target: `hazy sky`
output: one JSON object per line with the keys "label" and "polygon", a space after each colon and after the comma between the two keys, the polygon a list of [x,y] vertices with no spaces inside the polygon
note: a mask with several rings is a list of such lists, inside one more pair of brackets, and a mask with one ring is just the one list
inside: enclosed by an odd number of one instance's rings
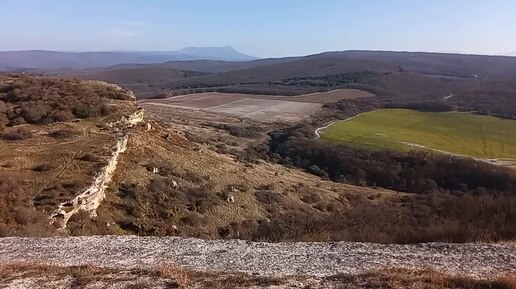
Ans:
{"label": "hazy sky", "polygon": [[187,46],[232,46],[244,53],[262,57],[274,57],[292,55],[303,55],[332,50],[367,49],[477,53],[484,54],[516,54],[516,0],[290,0],[66,0],[0,0],[2,12],[0,18],[0,50],[48,49],[53,50],[175,50]]}

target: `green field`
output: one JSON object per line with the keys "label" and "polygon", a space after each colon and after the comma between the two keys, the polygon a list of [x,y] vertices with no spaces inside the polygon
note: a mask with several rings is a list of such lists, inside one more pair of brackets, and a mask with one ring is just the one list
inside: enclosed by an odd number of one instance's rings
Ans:
{"label": "green field", "polygon": [[322,138],[332,142],[349,143],[364,145],[375,148],[387,148],[406,151],[415,148],[405,143],[411,143],[429,148],[467,156],[490,159],[494,158],[516,160],[516,121],[487,116],[476,115],[470,113],[448,112],[441,113],[423,112],[401,109],[383,109],[365,113],[347,121],[339,121],[323,131]]}

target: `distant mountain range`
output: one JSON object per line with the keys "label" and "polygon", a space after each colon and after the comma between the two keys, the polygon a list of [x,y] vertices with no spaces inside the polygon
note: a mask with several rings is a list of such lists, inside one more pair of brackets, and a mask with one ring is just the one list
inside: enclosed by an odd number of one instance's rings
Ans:
{"label": "distant mountain range", "polygon": [[21,51],[10,51],[0,52],[0,70],[6,71],[27,70],[64,69],[80,69],[111,66],[122,64],[150,64],[171,61],[202,60],[246,61],[254,60],[258,58],[243,54],[232,47],[189,47],[176,51],[121,51],[99,52],[68,52],[37,50]]}

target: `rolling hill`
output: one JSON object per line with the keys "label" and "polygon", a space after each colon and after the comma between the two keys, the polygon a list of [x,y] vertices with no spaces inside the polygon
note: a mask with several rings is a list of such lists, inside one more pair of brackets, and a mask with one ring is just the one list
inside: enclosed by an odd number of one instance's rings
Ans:
{"label": "rolling hill", "polygon": [[[142,98],[152,97],[164,93],[180,94],[210,90],[258,94],[282,94],[293,95],[349,87],[361,88],[383,95],[407,97],[425,97],[436,98],[451,94],[458,94],[464,89],[470,89],[480,86],[483,91],[489,90],[492,84],[500,87],[501,83],[512,83],[512,75],[516,74],[516,57],[405,52],[365,51],[344,51],[342,52],[330,52],[302,57],[276,58],[237,62],[233,61],[209,60],[171,61],[158,64],[122,64],[103,69],[82,71],[67,74],[79,77],[112,81],[135,90],[138,96]],[[330,82],[325,78],[349,78],[349,73],[368,72],[370,76],[360,79],[354,78],[348,81]],[[105,74],[118,74],[117,80]],[[185,71],[196,71],[205,73],[185,73]],[[140,88],[145,85],[153,87]],[[168,73],[174,74],[167,78]]]}
{"label": "rolling hill", "polygon": [[0,52],[0,70],[50,70],[67,68],[70,69],[80,69],[100,67],[107,67],[119,64],[143,64],[160,63],[173,60],[198,60],[205,59],[235,61],[246,61],[255,59],[257,58],[243,54],[230,47],[210,47],[208,48],[187,48],[177,51],[150,52],[140,51],[119,51],[97,52],[68,52],[37,50],[23,51],[10,51]]}
{"label": "rolling hill", "polygon": [[124,68],[102,69],[92,69],[79,73],[74,72],[73,75],[81,79],[85,79],[100,80],[112,83],[116,83],[132,91],[137,94],[142,94],[157,91],[152,87],[160,83],[169,81],[172,79],[179,79],[208,74],[203,72],[189,71],[184,71],[157,66],[143,66],[140,68]]}
{"label": "rolling hill", "polygon": [[[131,70],[133,75],[142,75],[138,82],[144,82],[142,77],[149,77],[145,72],[151,68],[165,69],[178,69],[190,71],[206,71],[221,72],[200,76],[196,76],[185,78],[172,78],[159,82],[153,80],[155,92],[160,91],[175,89],[232,86],[246,84],[268,84],[274,81],[302,76],[322,76],[330,74],[349,73],[357,71],[368,71],[380,73],[396,72],[401,69],[395,65],[379,61],[358,59],[346,59],[323,56],[312,57],[258,60],[244,63],[207,61],[173,62],[166,63],[154,66],[144,66],[134,67],[121,66],[125,69]],[[81,78],[88,78],[106,80],[105,75],[101,74],[75,74]],[[115,82],[122,85],[129,83],[125,80]],[[120,66],[109,69],[118,69]]]}
{"label": "rolling hill", "polygon": [[516,75],[516,57],[457,54],[437,53],[415,52],[372,51],[345,51],[341,52],[329,52],[321,54],[340,58],[359,59],[367,59],[388,62],[400,66],[406,71],[428,74],[437,75],[472,78],[490,77],[496,75]]}
{"label": "rolling hill", "polygon": [[130,69],[154,67],[158,67],[170,69],[184,70],[204,72],[212,73],[216,73],[232,71],[251,68],[273,64],[283,63],[292,61],[302,58],[300,57],[287,57],[285,58],[272,58],[260,59],[249,61],[235,62],[237,61],[211,60],[198,60],[176,61],[170,61],[158,64],[122,64],[111,67],[110,69],[118,69],[123,68]]}
{"label": "rolling hill", "polygon": [[[464,79],[494,78],[500,75],[511,75],[516,74],[516,58],[512,57],[465,55],[421,53],[354,51],[346,51],[344,52],[331,52],[299,58],[291,58],[284,62],[279,62],[279,60],[255,61],[251,67],[245,67],[246,63],[234,66],[232,70],[216,74],[184,81],[178,81],[176,86],[201,83],[208,85],[253,83],[261,83],[303,76],[318,76],[363,71],[398,74],[404,73],[419,74],[418,80],[424,79],[429,82],[433,82],[430,77],[442,77],[443,82],[460,82]],[[199,68],[189,70],[198,70]]]}

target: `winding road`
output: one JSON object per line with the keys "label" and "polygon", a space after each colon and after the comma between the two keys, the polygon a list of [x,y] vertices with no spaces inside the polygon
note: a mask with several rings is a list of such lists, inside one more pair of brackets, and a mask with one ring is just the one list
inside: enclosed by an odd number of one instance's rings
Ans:
{"label": "winding road", "polygon": [[363,112],[352,117],[346,118],[348,119],[334,121],[322,127],[317,128],[314,132],[316,136],[317,139],[321,138],[321,132],[337,122],[344,122],[349,121],[363,114]]}

